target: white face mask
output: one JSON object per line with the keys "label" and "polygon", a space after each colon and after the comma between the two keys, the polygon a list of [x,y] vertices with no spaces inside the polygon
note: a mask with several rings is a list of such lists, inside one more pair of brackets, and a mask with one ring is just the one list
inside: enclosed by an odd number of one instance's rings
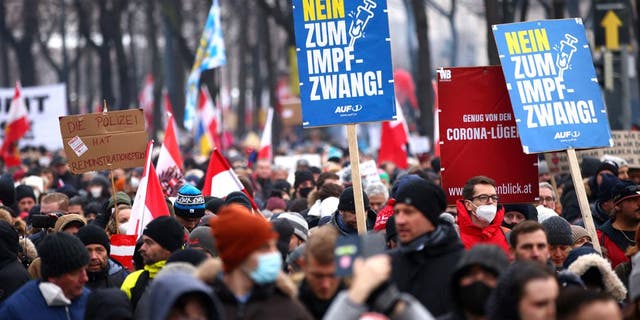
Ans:
{"label": "white face mask", "polygon": [[479,218],[485,222],[490,223],[493,221],[496,215],[497,211],[497,206],[495,205],[481,205],[476,207],[476,211],[475,212],[478,217]]}
{"label": "white face mask", "polygon": [[127,234],[127,230],[129,226],[129,222],[123,222],[125,223],[120,223],[118,226],[118,230],[120,234]]}
{"label": "white face mask", "polygon": [[90,192],[93,198],[99,198],[101,196],[102,192],[102,188],[100,187],[95,187],[90,189]]}
{"label": "white face mask", "polygon": [[130,180],[130,185],[132,188],[136,188],[137,189],[139,185],[140,179],[136,177],[131,177]]}
{"label": "white face mask", "polygon": [[42,167],[49,167],[51,160],[49,157],[42,157],[38,159],[39,165]]}

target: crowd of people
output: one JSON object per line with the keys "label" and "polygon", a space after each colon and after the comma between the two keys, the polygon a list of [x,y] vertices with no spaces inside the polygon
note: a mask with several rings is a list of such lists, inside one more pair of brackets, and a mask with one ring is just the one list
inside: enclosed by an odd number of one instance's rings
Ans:
{"label": "crowd of people", "polygon": [[[21,167],[0,175],[0,319],[360,319],[367,316],[377,319],[640,319],[640,231],[640,187],[624,158],[583,158],[582,171],[597,235],[587,232],[570,175],[550,175],[544,160],[539,165],[539,201],[527,204],[502,204],[493,179],[487,176],[468,177],[461,199],[450,205],[440,183],[438,158],[428,159],[403,171],[391,163],[380,164],[379,179],[365,181],[363,192],[367,234],[357,234],[356,199],[346,159],[333,156],[317,168],[300,159],[291,174],[265,159],[252,164],[238,154],[228,157],[244,188],[221,198],[202,195],[206,164],[185,159],[183,181],[179,181],[177,196],[165,198],[170,214],[150,220],[137,240],[133,257],[126,256],[120,246],[112,244],[112,236],[128,231],[133,203],[141,176],[140,168],[72,175],[63,154],[27,156]],[[355,251],[345,255],[344,239],[359,237]]]}

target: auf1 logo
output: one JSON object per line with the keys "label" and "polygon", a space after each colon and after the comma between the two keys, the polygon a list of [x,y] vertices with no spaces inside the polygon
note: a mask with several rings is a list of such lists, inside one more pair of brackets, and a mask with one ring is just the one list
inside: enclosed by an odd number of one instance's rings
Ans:
{"label": "auf1 logo", "polygon": [[554,137],[554,141],[556,139],[577,138],[581,135],[580,131],[559,131],[558,133],[557,131]]}
{"label": "auf1 logo", "polygon": [[341,113],[358,112],[362,110],[363,108],[363,106],[359,104],[355,104],[357,105],[351,105],[337,106],[334,112],[335,113]]}

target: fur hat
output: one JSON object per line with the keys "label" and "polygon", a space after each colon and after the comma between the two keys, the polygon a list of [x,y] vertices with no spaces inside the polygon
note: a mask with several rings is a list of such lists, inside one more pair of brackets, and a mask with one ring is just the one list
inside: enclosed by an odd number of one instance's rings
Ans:
{"label": "fur hat", "polygon": [[205,210],[205,203],[204,198],[201,191],[195,187],[189,184],[185,184],[180,188],[178,192],[177,197],[173,205],[175,214],[178,216],[188,218],[200,218],[204,216]]}
{"label": "fur hat", "polygon": [[56,277],[73,271],[89,264],[89,254],[83,243],[75,236],[62,232],[56,232],[48,235],[42,240],[38,247],[38,251],[41,261],[41,269],[42,279],[46,281],[50,277]]}

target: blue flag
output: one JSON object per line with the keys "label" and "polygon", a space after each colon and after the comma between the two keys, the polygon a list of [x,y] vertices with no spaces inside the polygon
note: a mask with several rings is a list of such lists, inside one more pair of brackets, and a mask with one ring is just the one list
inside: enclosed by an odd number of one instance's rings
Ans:
{"label": "blue flag", "polygon": [[190,129],[192,128],[195,116],[195,112],[201,73],[206,70],[215,68],[224,65],[226,61],[224,42],[220,20],[220,10],[218,0],[214,0],[208,15],[204,30],[199,42],[199,46],[196,54],[196,58],[187,82],[186,93],[186,99],[184,121],[185,128]]}

